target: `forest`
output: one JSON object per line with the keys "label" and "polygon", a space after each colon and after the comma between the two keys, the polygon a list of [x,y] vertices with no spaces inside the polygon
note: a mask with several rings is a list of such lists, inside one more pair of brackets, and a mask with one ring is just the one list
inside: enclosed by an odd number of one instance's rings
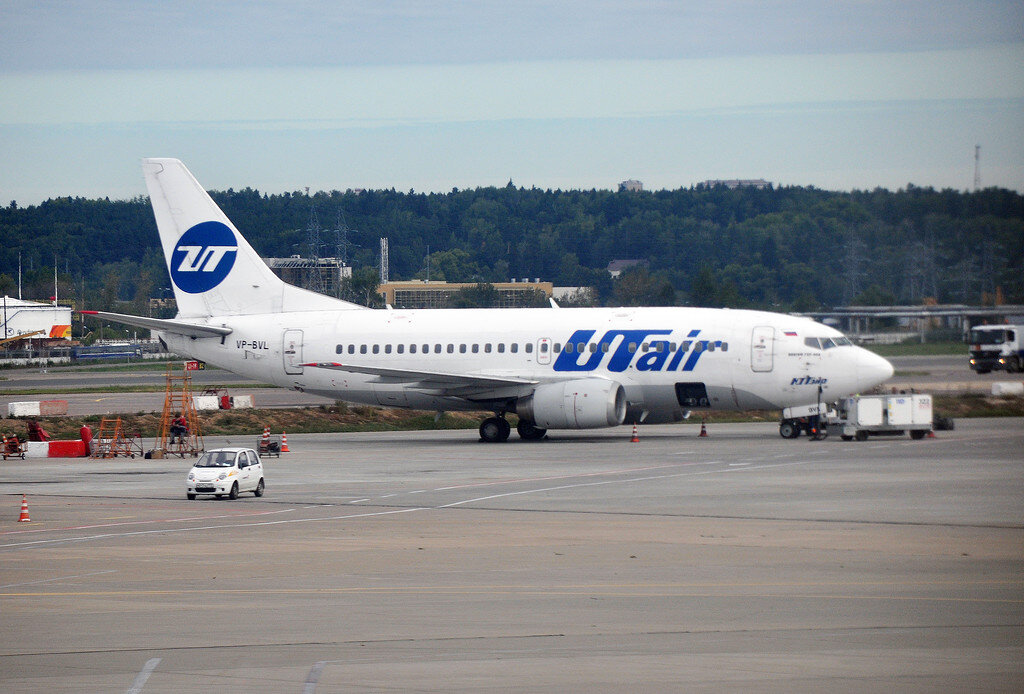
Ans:
{"label": "forest", "polygon": [[[211,191],[212,197],[263,257],[283,257],[297,254],[347,258],[355,273],[342,292],[349,300],[372,301],[381,236],[389,239],[390,279],[422,279],[486,283],[526,277],[552,281],[557,286],[591,286],[601,305],[701,305],[807,311],[831,306],[940,303],[1024,303],[1024,195],[997,187],[969,192],[908,186],[904,189],[838,192],[806,187],[696,187],[662,191],[550,190],[517,187],[510,181],[507,186],[425,193],[386,190],[262,193],[254,189]],[[16,295],[20,255],[25,299],[53,297],[56,266],[58,297],[92,309],[147,313],[150,298],[172,296],[148,197],[123,201],[61,197],[23,208],[15,202],[0,208],[0,294]],[[613,259],[645,260],[613,281],[606,268]]]}

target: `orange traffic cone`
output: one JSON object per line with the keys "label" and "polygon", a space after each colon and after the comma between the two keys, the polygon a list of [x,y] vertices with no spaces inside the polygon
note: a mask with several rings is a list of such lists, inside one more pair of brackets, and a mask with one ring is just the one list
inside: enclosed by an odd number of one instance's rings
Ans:
{"label": "orange traffic cone", "polygon": [[270,435],[270,427],[265,425],[262,437],[264,445],[269,443]]}
{"label": "orange traffic cone", "polygon": [[702,419],[700,432],[698,436],[699,437],[708,437],[708,435],[704,419]]}
{"label": "orange traffic cone", "polygon": [[638,428],[636,423],[634,423],[631,440],[630,443],[635,443],[639,442],[638,433]]}
{"label": "orange traffic cone", "polygon": [[929,430],[926,436],[926,438],[937,438],[935,434],[934,430]]}
{"label": "orange traffic cone", "polygon": [[287,442],[287,437],[286,432],[282,431],[282,435],[280,452],[290,452]]}
{"label": "orange traffic cone", "polygon": [[17,522],[30,522],[29,512],[28,511],[27,497],[24,493],[21,508],[20,516]]}

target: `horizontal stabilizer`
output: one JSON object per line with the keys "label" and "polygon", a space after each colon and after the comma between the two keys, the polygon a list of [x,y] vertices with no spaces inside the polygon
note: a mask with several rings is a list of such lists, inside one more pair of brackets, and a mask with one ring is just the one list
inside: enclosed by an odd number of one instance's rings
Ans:
{"label": "horizontal stabilizer", "polygon": [[231,333],[232,329],[225,326],[202,325],[174,319],[159,319],[108,312],[82,310],[79,314],[95,316],[99,318],[119,323],[198,338],[203,337],[221,337]]}

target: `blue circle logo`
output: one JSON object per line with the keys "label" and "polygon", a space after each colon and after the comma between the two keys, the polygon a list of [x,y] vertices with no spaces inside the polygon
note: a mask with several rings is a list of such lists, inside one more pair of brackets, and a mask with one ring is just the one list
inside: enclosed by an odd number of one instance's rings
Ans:
{"label": "blue circle logo", "polygon": [[237,242],[231,229],[221,222],[209,221],[200,223],[192,227],[181,236],[172,254],[170,264],[170,273],[173,283],[184,292],[194,294],[206,292],[218,286],[230,272],[237,256]]}

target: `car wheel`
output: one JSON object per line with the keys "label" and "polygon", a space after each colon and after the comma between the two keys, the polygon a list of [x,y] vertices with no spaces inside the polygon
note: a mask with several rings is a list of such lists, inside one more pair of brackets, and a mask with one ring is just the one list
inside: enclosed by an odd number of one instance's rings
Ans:
{"label": "car wheel", "polygon": [[196,498],[196,494],[194,493],[187,493],[187,495],[186,495],[188,500],[195,500]]}
{"label": "car wheel", "polygon": [[254,495],[257,497],[262,497],[264,493],[265,486],[263,478],[261,478],[258,483],[257,487],[254,491]]}
{"label": "car wheel", "polygon": [[868,438],[868,432],[864,430],[858,430],[855,435],[856,440],[860,442],[866,441]]}
{"label": "car wheel", "polygon": [[229,493],[229,499],[234,500],[238,498],[238,485],[236,481],[232,486],[232,487]]}

